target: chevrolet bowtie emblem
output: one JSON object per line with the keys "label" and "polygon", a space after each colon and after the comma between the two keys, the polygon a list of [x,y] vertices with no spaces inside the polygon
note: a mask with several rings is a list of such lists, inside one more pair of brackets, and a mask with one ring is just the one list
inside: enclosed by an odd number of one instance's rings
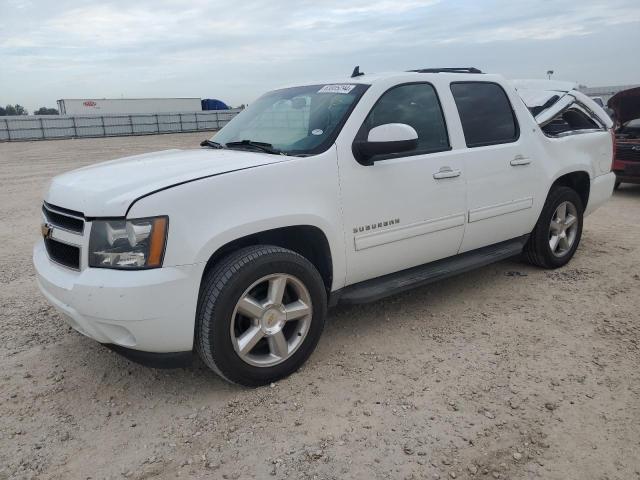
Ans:
{"label": "chevrolet bowtie emblem", "polygon": [[53,230],[52,226],[47,223],[43,223],[41,226],[41,232],[44,239],[50,238]]}

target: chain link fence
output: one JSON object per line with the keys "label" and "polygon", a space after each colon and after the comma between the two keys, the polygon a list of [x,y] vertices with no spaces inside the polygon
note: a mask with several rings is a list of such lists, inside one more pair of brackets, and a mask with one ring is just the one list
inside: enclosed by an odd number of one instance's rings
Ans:
{"label": "chain link fence", "polygon": [[0,116],[0,141],[46,140],[51,139],[140,135],[217,130],[221,128],[240,112],[240,109],[176,113],[90,115],[74,116],[60,115],[38,116]]}

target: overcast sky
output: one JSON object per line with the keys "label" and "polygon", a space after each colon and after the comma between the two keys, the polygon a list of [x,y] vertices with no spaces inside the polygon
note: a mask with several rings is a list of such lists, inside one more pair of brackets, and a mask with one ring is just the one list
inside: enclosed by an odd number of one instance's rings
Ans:
{"label": "overcast sky", "polygon": [[285,84],[348,75],[357,63],[365,73],[435,66],[474,66],[513,78],[543,78],[547,70],[554,69],[556,79],[574,80],[590,86],[640,83],[640,0],[565,1],[331,0],[235,0],[0,0],[0,104],[20,103],[32,111],[39,106],[54,106],[58,98],[123,97],[189,97],[218,98],[232,105],[250,102],[266,90]]}

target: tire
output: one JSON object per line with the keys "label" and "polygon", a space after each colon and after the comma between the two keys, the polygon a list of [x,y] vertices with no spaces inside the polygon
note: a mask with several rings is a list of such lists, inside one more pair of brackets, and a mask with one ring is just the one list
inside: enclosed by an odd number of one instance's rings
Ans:
{"label": "tire", "polygon": [[[252,387],[264,385],[286,377],[297,370],[313,352],[323,331],[327,307],[327,294],[323,280],[316,268],[307,259],[292,251],[275,246],[259,245],[240,249],[223,258],[205,274],[201,287],[196,320],[195,346],[204,363],[229,382]],[[280,298],[280,303],[270,298]]]}
{"label": "tire", "polygon": [[[561,267],[568,263],[573,256],[580,242],[583,224],[584,207],[581,199],[577,192],[571,188],[563,186],[557,186],[552,188],[548,196],[537,223],[523,251],[524,257],[529,263],[543,268],[552,269]],[[565,227],[561,222],[553,221],[559,219],[557,210],[563,205],[565,206],[566,218],[575,217],[575,221],[570,227]],[[557,233],[566,228],[564,241],[561,234]],[[554,235],[561,238],[557,242],[552,242]],[[556,245],[556,251],[552,250],[552,243]]]}

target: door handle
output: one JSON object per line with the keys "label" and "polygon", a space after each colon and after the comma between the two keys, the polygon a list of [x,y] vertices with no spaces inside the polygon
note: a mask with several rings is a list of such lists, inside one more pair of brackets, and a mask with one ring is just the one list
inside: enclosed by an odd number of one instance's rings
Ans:
{"label": "door handle", "polygon": [[439,179],[453,178],[461,175],[461,170],[454,170],[447,166],[443,166],[445,167],[441,167],[439,171],[433,174],[433,178],[438,180]]}
{"label": "door handle", "polygon": [[531,159],[522,155],[516,155],[510,162],[511,167],[512,166],[520,166],[527,165],[531,163]]}

